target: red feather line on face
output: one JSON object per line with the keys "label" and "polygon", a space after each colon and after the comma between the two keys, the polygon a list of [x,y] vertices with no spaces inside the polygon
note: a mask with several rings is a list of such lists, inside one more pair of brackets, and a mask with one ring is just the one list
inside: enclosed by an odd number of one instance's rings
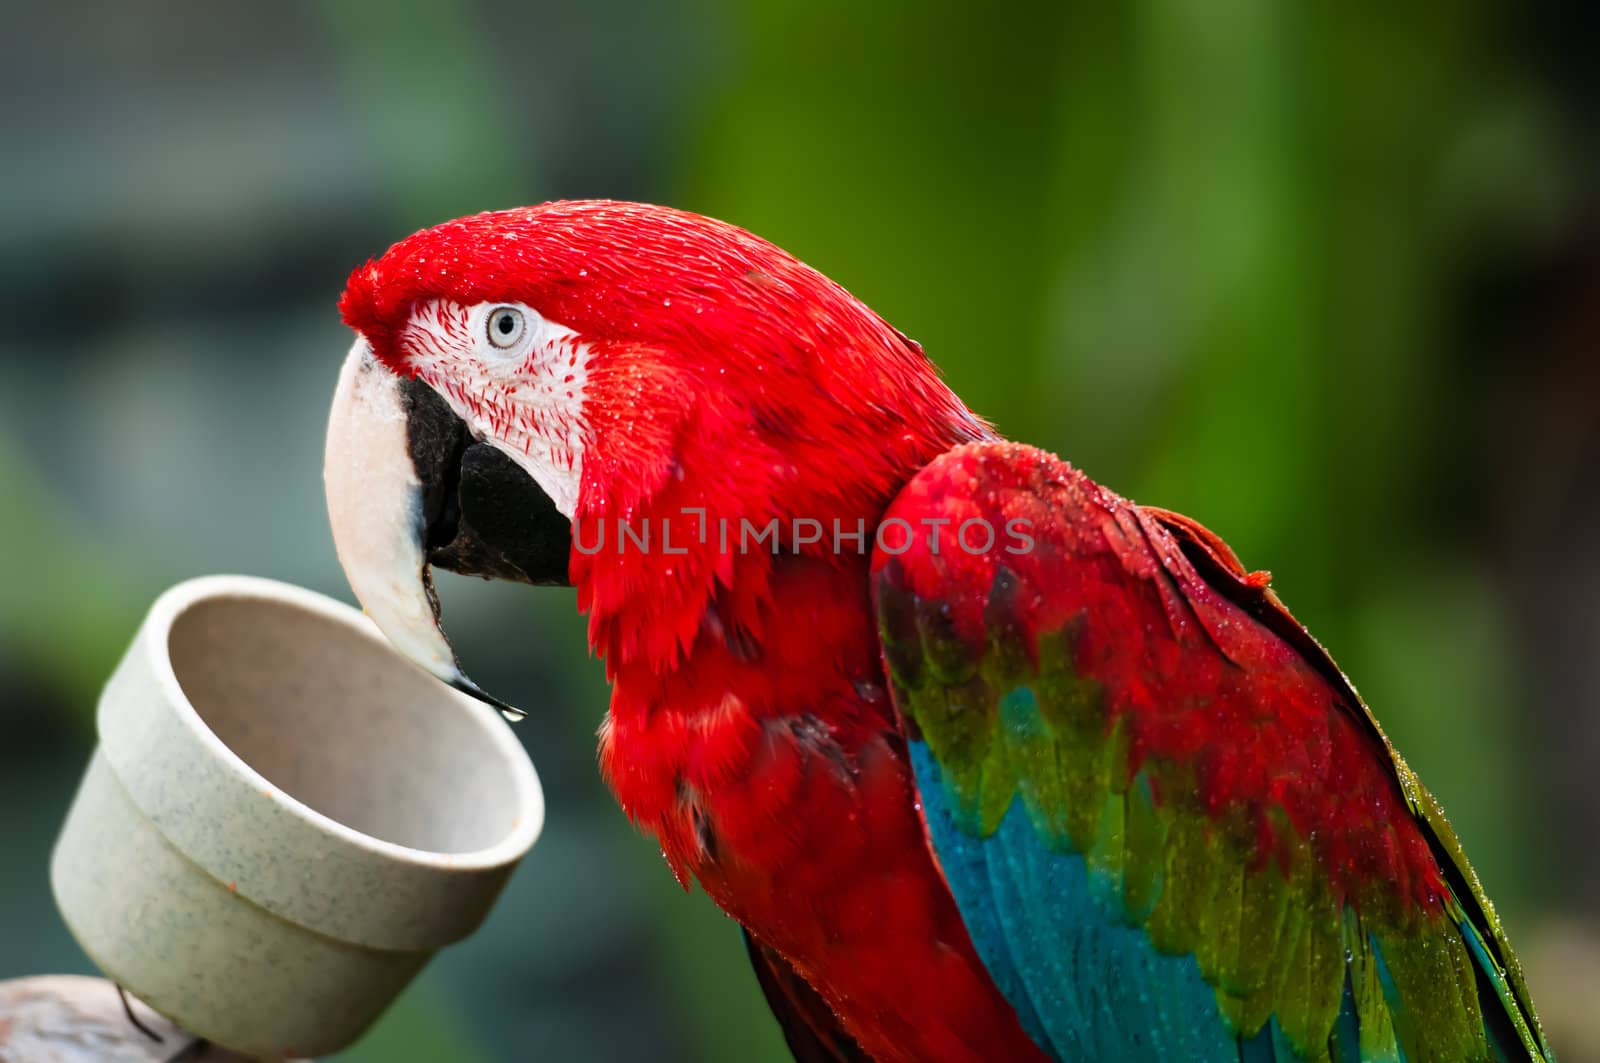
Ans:
{"label": "red feather line on face", "polygon": [[[784,521],[800,516],[853,528],[857,519],[876,521],[894,490],[937,452],[991,433],[945,386],[919,347],[832,281],[776,247],[732,225],[668,208],[585,200],[476,215],[415,234],[353,273],[340,305],[345,321],[368,338],[378,358],[398,373],[415,375],[421,362],[406,342],[406,325],[415,308],[428,301],[525,303],[549,320],[574,330],[590,352],[582,415],[584,466],[575,519],[592,528],[618,519],[658,528],[674,521],[673,542],[692,543],[699,518],[682,515],[683,508],[702,508],[712,521]],[[657,671],[675,667],[699,633],[707,611],[735,585],[739,600],[723,602],[725,630],[754,638],[764,625],[760,604],[771,556],[732,556],[701,548],[682,558],[635,552],[574,556],[573,577],[591,624],[591,643],[615,668],[635,660]]]}

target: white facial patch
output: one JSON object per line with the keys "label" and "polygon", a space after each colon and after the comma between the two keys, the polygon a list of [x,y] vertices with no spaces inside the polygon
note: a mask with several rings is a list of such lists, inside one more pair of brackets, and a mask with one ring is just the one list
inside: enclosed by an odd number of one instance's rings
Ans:
{"label": "white facial patch", "polygon": [[571,328],[546,319],[525,304],[489,302],[466,306],[442,299],[416,305],[400,340],[417,374],[442,396],[475,436],[499,448],[528,473],[565,516],[571,517],[576,509],[583,454],[582,407],[590,352]]}

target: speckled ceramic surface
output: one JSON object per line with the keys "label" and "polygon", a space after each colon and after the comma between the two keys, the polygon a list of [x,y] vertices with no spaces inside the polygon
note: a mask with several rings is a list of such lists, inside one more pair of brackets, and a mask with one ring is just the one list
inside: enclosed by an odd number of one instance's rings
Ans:
{"label": "speckled ceramic surface", "polygon": [[265,580],[228,576],[190,580],[159,598],[101,697],[98,714],[100,742],[58,842],[50,873],[58,904],[75,936],[105,974],[186,1029],[239,1051],[265,1056],[327,1054],[353,1042],[437,949],[475,930],[541,827],[544,802],[531,764],[503,720],[400,658],[360,613],[317,594]]}

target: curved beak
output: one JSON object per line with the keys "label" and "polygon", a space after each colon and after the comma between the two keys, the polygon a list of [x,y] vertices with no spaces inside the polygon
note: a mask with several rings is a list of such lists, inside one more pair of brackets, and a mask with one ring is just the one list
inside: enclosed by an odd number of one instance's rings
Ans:
{"label": "curved beak", "polygon": [[324,475],[327,504],[338,558],[354,593],[371,619],[402,654],[450,685],[518,718],[522,713],[482,690],[465,675],[442,628],[430,565],[460,573],[544,585],[566,583],[571,544],[570,524],[532,479],[502,451],[474,439],[442,398],[419,380],[403,380],[377,361],[365,339],[358,338],[341,369],[328,424]]}

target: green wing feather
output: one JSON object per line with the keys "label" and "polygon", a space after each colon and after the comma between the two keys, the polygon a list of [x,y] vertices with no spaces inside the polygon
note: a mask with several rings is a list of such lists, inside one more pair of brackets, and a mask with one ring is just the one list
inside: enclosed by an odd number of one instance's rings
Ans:
{"label": "green wing feather", "polygon": [[[1399,757],[1350,683],[1261,581],[1249,577],[1221,541],[1190,520],[1118,500],[1052,456],[1012,443],[982,443],[956,449],[919,474],[888,512],[910,523],[1028,520],[1035,546],[1021,556],[928,551],[874,558],[874,589],[891,683],[911,740],[932,839],[981,953],[1034,1037],[1066,1055],[1108,1051],[1088,1017],[1096,1002],[1069,981],[1052,949],[1105,948],[1108,965],[1128,951],[1065,902],[1060,857],[1081,858],[1093,907],[1111,926],[1137,928],[1160,957],[1191,958],[1242,1057],[1359,1060],[1552,1059],[1503,929],[1437,804]],[[1197,1013],[1145,996],[1161,1029],[1144,1033],[1176,1045]],[[1227,728],[1206,730],[1207,713],[1227,716]],[[1010,825],[1019,807],[1025,815],[1025,838]],[[1019,930],[1015,902],[1035,921]]]}

